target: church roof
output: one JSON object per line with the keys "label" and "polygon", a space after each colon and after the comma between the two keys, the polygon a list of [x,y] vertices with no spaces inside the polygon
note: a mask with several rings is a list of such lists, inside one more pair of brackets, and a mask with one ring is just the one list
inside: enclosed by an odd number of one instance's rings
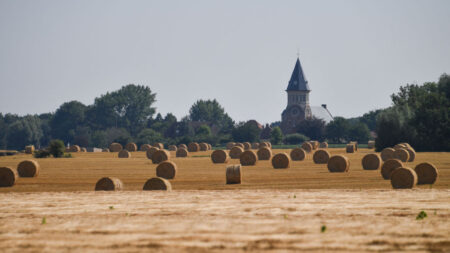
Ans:
{"label": "church roof", "polygon": [[305,77],[300,63],[299,58],[297,58],[296,64],[292,74],[286,91],[310,91],[310,89],[308,85],[308,83]]}

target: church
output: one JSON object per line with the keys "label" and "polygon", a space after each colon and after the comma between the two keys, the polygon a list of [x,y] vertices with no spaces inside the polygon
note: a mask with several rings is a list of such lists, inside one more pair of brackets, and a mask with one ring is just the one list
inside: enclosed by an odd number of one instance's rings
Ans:
{"label": "church", "polygon": [[287,107],[282,113],[282,119],[280,127],[284,134],[296,133],[297,131],[298,124],[303,121],[315,117],[324,120],[327,124],[334,119],[328,110],[326,104],[322,104],[321,106],[310,106],[309,97],[311,90],[304,74],[299,58],[298,57],[296,63],[286,90],[287,94]]}

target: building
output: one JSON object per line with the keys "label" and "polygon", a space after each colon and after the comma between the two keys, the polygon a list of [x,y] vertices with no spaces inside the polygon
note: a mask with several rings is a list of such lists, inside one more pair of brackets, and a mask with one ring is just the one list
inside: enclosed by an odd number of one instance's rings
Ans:
{"label": "building", "polygon": [[281,128],[284,134],[288,134],[297,132],[297,127],[300,122],[315,117],[323,120],[327,123],[334,119],[328,110],[326,104],[319,106],[310,106],[309,97],[311,90],[305,77],[299,58],[298,57],[296,63],[286,90],[288,99],[287,105],[286,109],[282,113]]}

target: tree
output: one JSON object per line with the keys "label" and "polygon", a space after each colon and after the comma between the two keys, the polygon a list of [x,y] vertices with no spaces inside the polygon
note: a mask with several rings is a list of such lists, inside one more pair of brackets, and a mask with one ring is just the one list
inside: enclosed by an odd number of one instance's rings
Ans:
{"label": "tree", "polygon": [[345,118],[341,117],[335,117],[332,121],[328,123],[325,129],[326,135],[326,136],[331,142],[336,143],[346,142],[347,140],[350,127],[349,123]]}
{"label": "tree", "polygon": [[368,141],[370,137],[370,133],[369,129],[366,124],[361,122],[354,123],[356,124],[351,125],[348,133],[348,137],[353,141],[358,141],[356,142],[364,143],[368,142]]}
{"label": "tree", "polygon": [[162,135],[154,130],[153,129],[145,128],[147,129],[143,129],[138,135],[137,138],[137,142],[139,145],[144,144],[151,144],[157,142],[161,142],[163,139]]}
{"label": "tree", "polygon": [[65,142],[73,142],[74,134],[76,127],[84,124],[85,120],[85,115],[87,108],[85,105],[80,102],[76,101],[70,101],[62,104],[56,111],[53,117],[50,122],[51,132],[52,137],[63,140]]}
{"label": "tree", "polygon": [[231,133],[234,123],[227,113],[225,113],[224,108],[218,103],[216,99],[213,100],[199,100],[195,102],[192,106],[189,111],[189,119],[192,121],[202,122],[208,124],[211,128],[214,124],[219,128],[221,133]]}
{"label": "tree", "polygon": [[280,127],[276,126],[278,127],[274,127],[271,132],[271,143],[275,144],[276,145],[281,144],[281,142],[283,139],[283,135]]}
{"label": "tree", "polygon": [[8,125],[7,130],[7,138],[6,136],[7,142],[7,147],[11,149],[23,149],[27,145],[31,144],[37,146],[35,147],[40,147],[40,141],[43,135],[41,127],[41,122],[38,116],[27,115],[19,119]]}
{"label": "tree", "polygon": [[235,142],[258,142],[261,131],[258,127],[253,124],[249,124],[242,122],[241,121],[232,131],[232,136]]}
{"label": "tree", "polygon": [[376,146],[376,150],[379,151],[386,147],[392,147],[399,143],[404,142],[412,143],[415,137],[416,133],[414,127],[408,124],[410,120],[413,116],[411,109],[407,106],[396,106],[398,107],[393,107],[386,110],[382,113],[380,113],[377,119],[377,131]]}
{"label": "tree", "polygon": [[142,129],[146,126],[147,120],[151,118],[155,112],[155,110],[152,106],[155,101],[156,94],[152,93],[150,88],[145,86],[139,85],[129,84],[114,92],[105,94],[100,97],[95,99],[94,105],[89,109],[89,118],[91,119],[91,123],[98,129],[104,129],[109,127],[124,128],[133,135],[137,134]]}
{"label": "tree", "polygon": [[380,115],[377,119],[377,136],[376,149],[380,150],[386,147],[394,145],[400,142],[409,142],[417,151],[446,151],[450,150],[450,111],[450,99],[449,95],[450,91],[450,76],[446,74],[442,74],[438,82],[439,83],[429,82],[422,85],[411,85],[401,86],[399,93],[391,95],[393,106],[388,111]]}
{"label": "tree", "polygon": [[325,131],[325,121],[322,120],[314,117],[311,119],[307,119],[299,123],[297,128],[297,132],[307,136],[312,139],[315,140],[322,140],[324,139]]}
{"label": "tree", "polygon": [[131,137],[129,133],[126,129],[122,128],[109,128],[105,131],[106,133],[107,143],[110,143],[108,144],[115,142],[125,145],[129,142],[131,141]]}
{"label": "tree", "polygon": [[55,158],[59,158],[64,156],[65,149],[64,142],[61,140],[51,140],[49,146],[49,153]]}

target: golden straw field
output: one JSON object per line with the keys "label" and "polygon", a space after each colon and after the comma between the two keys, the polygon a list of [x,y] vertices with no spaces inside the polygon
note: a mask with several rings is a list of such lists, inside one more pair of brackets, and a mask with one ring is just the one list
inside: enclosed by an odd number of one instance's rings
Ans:
{"label": "golden straw field", "polygon": [[[211,151],[190,153],[189,158],[175,158],[175,152],[170,152],[172,159],[178,166],[176,177],[171,181],[173,192],[141,191],[145,181],[154,176],[156,167],[146,156],[144,152],[132,152],[129,159],[118,159],[116,153],[73,153],[73,158],[55,158],[37,159],[41,168],[39,176],[35,178],[19,178],[14,187],[0,189],[0,248],[5,252],[83,252],[87,251],[102,252],[139,252],[143,251],[162,252],[231,252],[252,251],[361,252],[373,251],[396,252],[400,251],[417,252],[450,252],[450,153],[418,153],[414,162],[405,165],[413,168],[420,162],[432,162],[439,170],[438,180],[432,187],[428,185],[417,186],[411,190],[393,190],[389,180],[383,180],[379,171],[363,171],[361,163],[362,156],[372,151],[361,149],[352,154],[345,154],[345,148],[329,148],[330,154],[343,154],[350,159],[350,168],[348,173],[329,173],[325,164],[317,165],[312,162],[312,153],[304,161],[292,162],[289,169],[273,169],[269,161],[258,161],[256,165],[242,168],[242,185],[225,185],[225,171],[227,164],[238,164],[240,160],[232,159],[226,164],[213,164],[209,156]],[[95,183],[103,176],[119,177],[124,185],[124,192],[94,192]],[[16,167],[19,162],[32,156],[20,154],[8,157],[0,157],[0,166]],[[428,215],[422,219],[415,219],[422,210]],[[274,154],[289,151],[273,149]]]}

